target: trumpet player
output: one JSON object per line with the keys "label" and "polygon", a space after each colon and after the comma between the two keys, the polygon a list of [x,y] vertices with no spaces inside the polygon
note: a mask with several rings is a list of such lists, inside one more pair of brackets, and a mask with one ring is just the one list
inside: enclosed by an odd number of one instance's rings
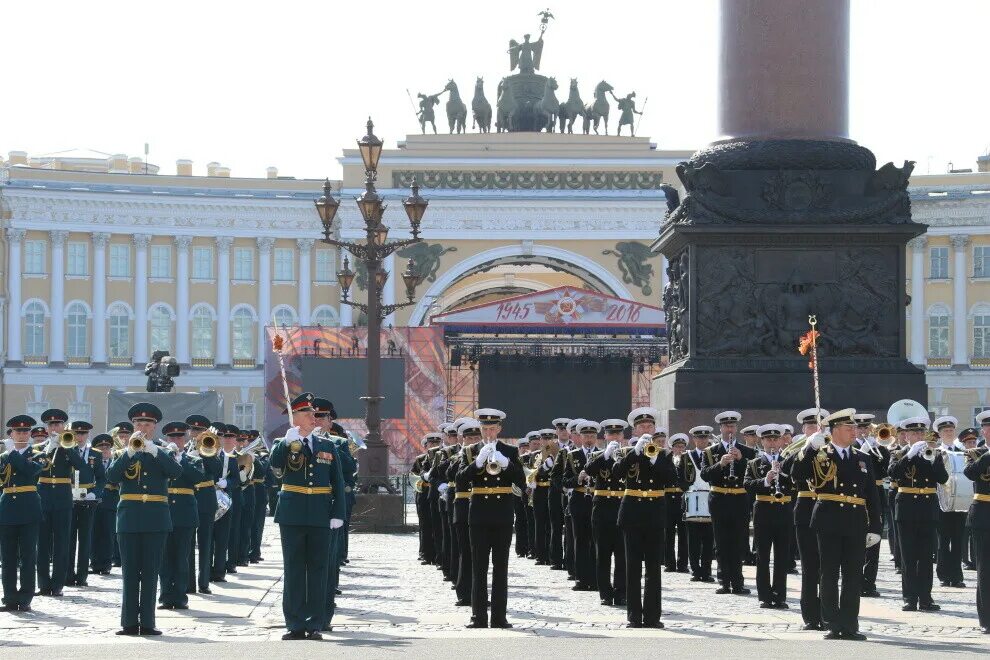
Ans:
{"label": "trumpet player", "polygon": [[205,480],[205,470],[202,459],[186,451],[188,426],[185,422],[175,421],[165,425],[162,431],[168,442],[164,449],[180,466],[181,472],[168,481],[168,498],[172,527],[166,539],[160,576],[161,592],[159,610],[188,609],[187,586],[191,583],[188,558],[199,521],[199,508],[196,497],[196,485]]}
{"label": "trumpet player", "polygon": [[535,445],[536,458],[533,464],[537,470],[535,481],[533,485],[533,499],[535,542],[536,565],[551,565],[551,540],[552,520],[550,512],[551,502],[551,469],[557,454],[557,436],[555,430],[551,428],[540,429],[540,440]]}
{"label": "trumpet player", "polygon": [[236,567],[230,556],[230,548],[232,543],[236,542],[241,501],[240,485],[241,481],[240,471],[234,451],[236,451],[238,430],[235,426],[217,422],[214,426],[223,448],[218,454],[220,469],[215,485],[216,489],[224,491],[230,499],[230,510],[214,522],[214,530],[213,555],[210,581],[224,583],[228,572],[236,573]]}
{"label": "trumpet player", "polygon": [[569,507],[573,529],[576,584],[571,588],[576,591],[597,591],[592,530],[592,512],[594,489],[591,476],[585,469],[597,444],[597,436],[600,431],[600,427],[597,422],[582,419],[577,422],[575,429],[579,435],[579,446],[569,452],[569,458],[564,470],[564,487],[572,489]]}
{"label": "trumpet player", "polygon": [[[679,483],[666,489],[665,497],[666,503],[666,522],[664,564],[664,572],[688,573],[688,546],[687,531],[684,516],[684,488]],[[669,445],[675,468],[679,469],[682,461],[686,460],[687,434],[679,433],[671,436]],[[654,440],[663,444],[667,437],[658,430],[654,436]]]}
{"label": "trumpet player", "polygon": [[[965,588],[962,567],[963,549],[966,534],[965,525],[967,513],[963,511],[940,511],[938,515],[937,532],[937,552],[936,575],[943,587]],[[949,453],[957,451],[956,438],[957,418],[950,416],[941,416],[932,423],[939,437],[938,451],[944,456]]]}
{"label": "trumpet player", "polygon": [[936,611],[941,608],[932,599],[933,570],[932,565],[934,530],[940,511],[936,494],[936,484],[948,482],[948,474],[942,455],[931,447],[925,437],[929,422],[927,415],[903,419],[897,425],[897,433],[910,447],[891,456],[890,475],[899,485],[895,505],[895,516],[902,559],[902,595],[904,602],[903,611]]}
{"label": "trumpet player", "polygon": [[565,417],[555,418],[551,423],[556,436],[548,441],[556,440],[558,450],[556,455],[546,457],[543,462],[549,469],[548,505],[550,525],[548,550],[551,570],[565,570],[564,547],[565,522],[564,518],[565,506],[565,495],[562,483],[562,470],[564,459],[566,455],[567,437],[566,429],[571,420]]}
{"label": "trumpet player", "polygon": [[2,490],[0,497],[0,558],[2,562],[2,580],[3,596],[0,611],[15,611],[30,612],[34,595],[38,528],[42,515],[41,504],[37,486],[38,478],[42,471],[42,465],[34,455],[30,446],[30,431],[36,420],[27,415],[17,415],[7,421],[9,437],[4,439],[4,451],[0,456],[0,486]]}
{"label": "trumpet player", "polygon": [[471,479],[466,475],[460,475],[460,468],[465,464],[475,460],[470,450],[473,443],[480,441],[482,433],[481,426],[477,421],[467,418],[461,418],[448,426],[448,434],[452,429],[457,436],[461,446],[450,466],[447,477],[454,482],[454,495],[452,527],[456,541],[455,545],[457,552],[454,587],[456,595],[456,606],[470,606],[472,595],[472,553],[470,537],[469,512],[471,493]]}
{"label": "trumpet player", "polygon": [[[595,562],[596,578],[601,605],[626,606],[626,579],[625,550],[621,531],[618,527],[618,512],[625,488],[625,476],[615,469],[618,453],[623,441],[623,433],[628,424],[622,419],[607,419],[600,422],[604,433],[605,449],[594,453],[585,470],[594,481],[594,494],[591,519],[595,550]],[[614,565],[614,580],[612,569]]]}
{"label": "trumpet player", "polygon": [[[116,508],[119,501],[119,484],[106,481],[102,490],[102,494],[96,507],[94,519],[91,568],[92,572],[101,575],[109,575],[116,555],[119,561],[119,554],[115,551],[117,543],[115,529]],[[94,437],[91,443],[93,450],[97,453],[105,474],[112,460],[114,445],[113,437],[109,434],[103,433]]]}
{"label": "trumpet player", "polygon": [[[886,505],[886,490],[884,484],[890,461],[890,452],[870,432],[874,415],[866,413],[857,413],[854,417],[856,424],[856,442],[860,451],[870,454],[872,459],[881,516],[881,530],[890,517]],[[879,568],[880,548],[881,544],[877,543],[870,547],[866,551],[863,573],[862,597],[881,597],[876,585],[876,581]]]}
{"label": "trumpet player", "polygon": [[192,457],[201,459],[204,474],[203,479],[194,486],[197,506],[197,524],[195,541],[190,544],[189,561],[189,582],[186,589],[187,593],[212,594],[210,583],[213,561],[213,546],[215,521],[218,508],[216,483],[220,478],[222,469],[217,436],[207,430],[212,426],[210,420],[203,415],[191,415],[184,420],[188,427],[188,445],[187,454]]}
{"label": "trumpet player", "polygon": [[[990,634],[990,455],[985,447],[975,448],[966,450],[966,464],[963,472],[965,477],[973,482],[974,496],[967,514],[967,524],[974,539],[974,557],[977,574],[977,592],[976,601],[979,624],[984,634]],[[990,415],[981,414],[984,419],[977,418],[980,423],[990,425]]]}

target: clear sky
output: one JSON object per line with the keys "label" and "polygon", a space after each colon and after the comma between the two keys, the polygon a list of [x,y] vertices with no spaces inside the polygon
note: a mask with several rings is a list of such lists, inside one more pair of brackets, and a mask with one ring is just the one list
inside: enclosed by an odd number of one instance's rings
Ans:
{"label": "clear sky", "polygon": [[[163,173],[174,173],[176,158],[192,158],[197,175],[213,160],[232,168],[233,176],[264,176],[265,166],[277,165],[282,175],[314,178],[340,175],[336,157],[362,135],[368,114],[374,116],[377,134],[390,146],[418,128],[407,91],[437,93],[453,77],[469,107],[475,76],[485,76],[487,98],[494,103],[496,81],[508,73],[507,40],[538,33],[538,13],[550,0],[459,0],[379,1],[251,0],[87,1],[23,0],[4,3],[0,24],[0,46],[4,55],[0,102],[0,153],[22,149],[33,155],[74,148],[141,155],[146,141]],[[987,76],[989,0],[852,0],[851,136],[877,153],[879,161],[917,160],[916,172],[944,172],[948,166],[975,167],[975,159],[990,148],[990,87]],[[569,0],[549,5],[556,17],[547,32],[541,73],[557,77],[564,98],[570,77],[578,78],[583,99],[588,103],[595,82],[607,79],[621,95],[634,90],[645,111],[639,131],[666,149],[696,149],[712,139],[715,131],[717,0],[658,0],[613,2]],[[446,126],[443,104],[436,109],[441,130]]]}

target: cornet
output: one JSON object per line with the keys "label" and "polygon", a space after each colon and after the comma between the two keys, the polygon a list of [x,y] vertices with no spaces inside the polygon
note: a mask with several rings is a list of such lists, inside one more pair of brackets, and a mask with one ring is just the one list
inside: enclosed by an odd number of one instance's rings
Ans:
{"label": "cornet", "polygon": [[133,433],[128,442],[128,448],[137,453],[145,450],[148,441],[145,435],[141,432],[138,431]]}
{"label": "cornet", "polygon": [[502,468],[494,458],[495,457],[490,457],[486,463],[485,468],[486,473],[492,476],[496,476],[502,472]]}
{"label": "cornet", "polygon": [[198,450],[200,455],[204,457],[213,457],[218,453],[220,445],[220,441],[218,436],[209,430],[202,432],[194,441],[194,445]]}

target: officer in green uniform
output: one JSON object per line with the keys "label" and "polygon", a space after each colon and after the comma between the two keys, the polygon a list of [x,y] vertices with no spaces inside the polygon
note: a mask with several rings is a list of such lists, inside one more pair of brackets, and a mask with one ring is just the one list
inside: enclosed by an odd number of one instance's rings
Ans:
{"label": "officer in green uniform", "polygon": [[[116,508],[119,501],[119,484],[105,482],[97,504],[94,516],[91,568],[92,572],[101,575],[109,575],[111,570],[116,542],[115,531]],[[113,441],[109,434],[100,434],[93,438],[91,445],[99,460],[105,473],[112,460]]]}
{"label": "officer in green uniform", "polygon": [[213,561],[211,582],[226,582],[226,573],[236,573],[236,565],[232,560],[231,547],[236,543],[239,536],[239,519],[242,502],[240,471],[235,454],[237,444],[238,430],[236,426],[222,423],[216,423],[223,449],[219,454],[221,469],[216,484],[218,490],[224,490],[230,499],[230,509],[215,522],[214,527]]}
{"label": "officer in green uniform", "polygon": [[[251,481],[254,500],[254,519],[251,531],[251,543],[249,548],[248,559],[249,563],[258,563],[263,560],[261,553],[262,538],[268,503],[266,484],[271,471],[267,448],[259,451],[255,458],[254,469]],[[258,438],[260,434],[258,430],[251,430],[252,441]]]}
{"label": "officer in green uniform", "polygon": [[122,562],[122,597],[121,628],[117,635],[161,635],[155,627],[155,609],[157,585],[166,537],[172,528],[167,492],[168,480],[182,477],[183,469],[169,454],[152,441],[157,423],[161,421],[162,413],[156,406],[148,403],[138,403],[127,412],[137,432],[145,437],[139,449],[131,441],[108,469],[108,480],[120,484],[120,501],[118,506],[116,527]]}
{"label": "officer in green uniform", "polygon": [[71,528],[73,504],[71,470],[82,469],[85,465],[77,449],[60,447],[59,436],[63,433],[68,416],[63,410],[50,409],[42,412],[42,421],[46,426],[49,437],[44,451],[48,458],[48,464],[37,482],[42,505],[42,518],[39,529],[37,574],[38,578],[39,595],[61,597],[69,562],[69,537]]}
{"label": "officer in green uniform", "polygon": [[36,551],[39,523],[42,516],[41,503],[37,487],[37,480],[42,471],[42,464],[35,458],[30,445],[30,431],[36,420],[27,415],[17,415],[7,422],[9,437],[4,440],[4,452],[0,457],[0,486],[2,490],[0,497],[0,558],[2,562],[2,578],[3,596],[0,611],[31,611],[31,602],[34,595]]}
{"label": "officer in green uniform", "polygon": [[272,468],[282,471],[282,484],[275,520],[280,526],[284,566],[283,611],[288,632],[282,637],[286,640],[322,639],[321,631],[327,624],[326,593],[331,529],[341,529],[346,510],[343,494],[344,481],[333,444],[315,434],[316,424],[313,414],[313,395],[307,391],[290,401],[295,425],[288,430],[285,437],[276,442],[271,451]]}
{"label": "officer in green uniform", "polygon": [[198,509],[195,493],[196,485],[203,482],[205,477],[202,459],[185,451],[188,427],[185,422],[170,422],[161,429],[169,442],[166,449],[178,462],[182,469],[181,476],[169,480],[168,493],[172,530],[167,537],[160,575],[161,584],[160,609],[188,609],[187,587],[190,579],[188,557],[199,520]]}
{"label": "officer in green uniform", "polygon": [[[195,541],[190,544],[189,557],[189,582],[186,589],[187,593],[194,593],[211,594],[210,580],[213,557],[213,539],[214,525],[217,508],[216,486],[221,470],[221,461],[215,453],[209,456],[203,455],[200,438],[211,426],[210,420],[201,415],[190,415],[185,421],[189,428],[188,432],[191,456],[201,458],[204,471],[204,479],[195,485],[195,496],[198,507],[198,522]],[[198,549],[198,563],[195,557]]]}
{"label": "officer in green uniform", "polygon": [[[344,430],[333,422],[333,405],[328,399],[314,398],[313,403],[315,420],[317,427],[316,433],[333,444],[344,485],[342,493],[345,503],[345,515],[344,519],[346,523],[346,501],[353,487],[353,473],[356,464],[347,447],[346,439],[336,434]],[[347,524],[337,529],[332,529],[330,533],[330,543],[328,565],[328,581],[326,593],[326,623],[324,629],[329,631],[335,608],[335,596],[339,594],[339,582],[343,540]],[[351,484],[348,484],[348,474],[352,479]]]}
{"label": "officer in green uniform", "polygon": [[[69,563],[65,585],[87,587],[92,544],[95,514],[106,480],[105,470],[100,453],[89,446],[88,436],[93,427],[88,421],[74,421],[71,425],[85,467],[72,472],[72,485],[74,489],[72,522],[70,536]],[[73,570],[73,560],[75,560],[75,570]]]}

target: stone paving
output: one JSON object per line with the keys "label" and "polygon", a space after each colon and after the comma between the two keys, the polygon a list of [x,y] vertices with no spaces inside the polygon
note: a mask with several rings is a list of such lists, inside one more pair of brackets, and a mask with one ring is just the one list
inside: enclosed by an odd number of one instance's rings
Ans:
{"label": "stone paving", "polygon": [[[596,593],[573,592],[565,574],[510,555],[509,618],[516,628],[506,631],[464,629],[471,608],[454,606],[454,595],[438,570],[416,561],[416,535],[354,535],[351,539],[352,563],[344,569],[333,633],[327,639],[362,637],[380,639],[447,637],[481,638],[520,635],[555,637],[668,637],[701,636],[719,640],[746,639],[821,640],[821,633],[802,631],[798,603],[799,575],[788,576],[790,610],[761,610],[755,596],[716,596],[712,584],[689,582],[687,574],[663,573],[665,630],[625,630],[623,608],[601,606]],[[189,611],[159,611],[158,624],[168,640],[184,642],[275,640],[283,633],[281,612],[282,576],[278,527],[266,525],[263,563],[241,569],[224,584],[214,584],[212,596],[191,595]],[[66,588],[64,599],[35,598],[33,613],[0,614],[0,646],[46,644],[142,644],[149,640],[113,636],[119,625],[119,568],[110,577],[90,576],[88,589]],[[940,613],[901,612],[899,582],[885,551],[878,586],[884,598],[862,600],[861,629],[875,641],[958,642],[990,649],[990,641],[977,627],[974,589],[935,588],[935,599],[943,608]],[[753,567],[745,568],[747,584],[755,592]],[[967,582],[975,583],[975,573],[966,570]]]}

